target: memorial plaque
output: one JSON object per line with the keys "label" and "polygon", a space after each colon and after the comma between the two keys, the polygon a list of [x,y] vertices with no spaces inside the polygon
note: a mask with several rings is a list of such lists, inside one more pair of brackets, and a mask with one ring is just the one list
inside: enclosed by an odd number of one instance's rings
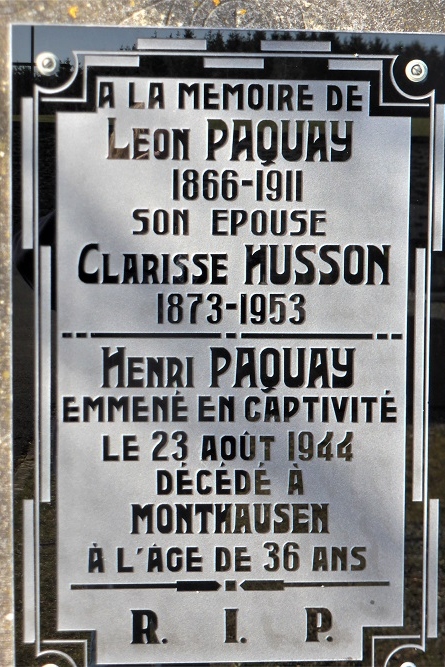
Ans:
{"label": "memorial plaque", "polygon": [[[430,322],[433,252],[442,250],[445,110],[441,35],[417,41],[408,36],[208,31],[102,31],[36,27],[35,72],[23,62],[15,65],[15,141],[21,152],[21,173],[14,190],[22,222],[15,234],[16,264],[35,291],[35,486],[23,503],[24,642],[34,648],[37,658],[65,664],[129,665],[227,662],[392,665],[392,656],[427,654],[427,640],[437,639],[438,502],[428,493],[428,434]],[[41,588],[43,533],[56,522],[56,549],[43,574],[53,580],[52,600]],[[413,508],[424,508],[413,550],[410,524]],[[41,617],[53,613],[52,634],[43,635]]]}

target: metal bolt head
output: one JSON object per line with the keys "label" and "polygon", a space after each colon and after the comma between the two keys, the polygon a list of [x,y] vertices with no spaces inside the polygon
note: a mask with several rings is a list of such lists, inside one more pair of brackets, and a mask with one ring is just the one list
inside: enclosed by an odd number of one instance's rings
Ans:
{"label": "metal bolt head", "polygon": [[50,76],[54,74],[59,70],[60,62],[56,55],[52,53],[48,52],[41,52],[36,58],[35,64],[37,69],[39,73],[45,76]]}
{"label": "metal bolt head", "polygon": [[405,69],[405,73],[408,79],[413,82],[418,83],[422,82],[427,78],[428,74],[428,68],[425,62],[421,60],[411,60],[407,65]]}

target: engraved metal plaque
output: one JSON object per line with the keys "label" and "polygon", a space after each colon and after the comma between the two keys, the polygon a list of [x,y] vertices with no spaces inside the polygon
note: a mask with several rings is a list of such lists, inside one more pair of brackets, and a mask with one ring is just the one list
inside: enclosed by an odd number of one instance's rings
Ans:
{"label": "engraved metal plaque", "polygon": [[[35,479],[32,492],[19,501],[23,524],[23,640],[35,657],[65,665],[135,665],[169,663],[251,662],[398,666],[425,654],[438,637],[438,503],[428,492],[429,371],[431,295],[441,275],[432,258],[442,249],[445,115],[440,36],[419,43],[406,36],[208,31],[94,31],[99,45],[87,48],[89,29],[67,34],[64,28],[40,28],[41,50],[35,49],[35,71],[19,60],[14,69],[16,116],[14,139],[22,160],[14,191],[21,220],[14,237],[16,263],[34,293]],[[53,548],[45,558],[45,545],[54,525]]]}

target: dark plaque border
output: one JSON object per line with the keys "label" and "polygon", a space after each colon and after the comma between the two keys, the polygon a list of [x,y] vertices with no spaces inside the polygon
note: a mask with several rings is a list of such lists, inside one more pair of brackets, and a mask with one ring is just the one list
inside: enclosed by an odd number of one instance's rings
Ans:
{"label": "dark plaque border", "polygon": [[[407,660],[420,665],[414,656],[428,652],[438,633],[438,589],[439,501],[430,497],[428,467],[430,404],[431,301],[434,276],[434,253],[442,251],[443,219],[445,104],[445,57],[420,37],[405,35],[391,36],[391,44],[381,35],[358,35],[342,33],[230,32],[213,31],[199,37],[207,40],[206,57],[222,58],[261,57],[264,61],[264,75],[272,78],[278,70],[286,80],[286,63],[294,58],[308,80],[369,80],[371,93],[370,115],[406,116],[413,119],[412,152],[414,156],[416,137],[426,136],[428,157],[427,188],[418,185],[413,161],[412,168],[410,224],[416,235],[410,246],[410,276],[413,295],[414,331],[411,340],[412,365],[408,366],[414,384],[408,395],[412,407],[414,444],[407,443],[407,461],[413,460],[413,472],[407,468],[406,510],[407,514],[407,535],[411,535],[410,522],[416,527],[418,509],[422,508],[421,535],[406,544],[406,616],[412,616],[415,608],[416,621],[405,624],[410,628],[392,629],[390,635],[378,628],[365,630],[365,662],[337,662],[339,666],[383,665],[390,667]],[[13,203],[23,217],[22,234],[34,260],[32,272],[26,276],[34,289],[34,326],[35,370],[28,369],[35,381],[34,491],[15,512],[23,523],[23,565],[20,557],[16,564],[17,594],[23,576],[24,594],[24,633],[26,643],[33,647],[37,665],[52,661],[62,665],[94,665],[94,635],[72,637],[46,633],[52,622],[40,585],[45,554],[40,534],[51,534],[54,479],[51,470],[51,375],[50,371],[51,305],[51,286],[55,273],[51,258],[51,237],[43,238],[38,222],[42,217],[42,191],[50,197],[55,173],[54,157],[45,146],[54,127],[39,121],[39,117],[51,116],[55,110],[76,111],[94,109],[95,78],[103,74],[146,76],[154,69],[165,77],[171,76],[171,61],[179,62],[174,76],[193,68],[196,76],[220,76],[221,69],[202,68],[203,52],[186,51],[182,45],[177,52],[156,48],[153,52],[121,51],[119,57],[126,65],[117,64],[111,69],[106,54],[94,53],[94,64],[79,66],[77,55],[51,77],[32,72],[27,64],[16,65],[23,73],[13,97],[13,105],[21,98],[20,110],[13,109],[13,145],[20,156],[22,174],[13,181]],[[427,64],[429,74],[425,81],[418,82],[407,79],[404,68],[415,59]],[[414,231],[415,208],[426,207],[426,220]],[[421,578],[419,587],[410,577],[410,560],[420,566]],[[245,80],[252,76],[251,69],[238,69],[236,74]],[[171,30],[156,29],[156,39],[169,38]],[[287,50],[294,39],[302,40],[296,53]],[[185,30],[179,37],[184,43],[193,31]],[[270,47],[261,51],[261,40],[267,40]]]}

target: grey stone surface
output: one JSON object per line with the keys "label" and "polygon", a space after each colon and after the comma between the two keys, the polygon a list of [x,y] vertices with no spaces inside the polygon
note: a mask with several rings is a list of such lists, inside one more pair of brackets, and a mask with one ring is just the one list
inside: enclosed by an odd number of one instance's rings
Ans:
{"label": "grey stone surface", "polygon": [[31,21],[76,24],[97,24],[142,26],[147,25],[190,26],[253,28],[267,28],[318,30],[440,32],[445,28],[445,3],[441,0],[425,0],[421,2],[414,0],[376,0],[372,2],[365,0],[185,0],[123,0],[115,2],[104,0],[68,2],[64,0],[3,0],[0,4],[0,18],[3,24],[9,21],[27,22]]}

